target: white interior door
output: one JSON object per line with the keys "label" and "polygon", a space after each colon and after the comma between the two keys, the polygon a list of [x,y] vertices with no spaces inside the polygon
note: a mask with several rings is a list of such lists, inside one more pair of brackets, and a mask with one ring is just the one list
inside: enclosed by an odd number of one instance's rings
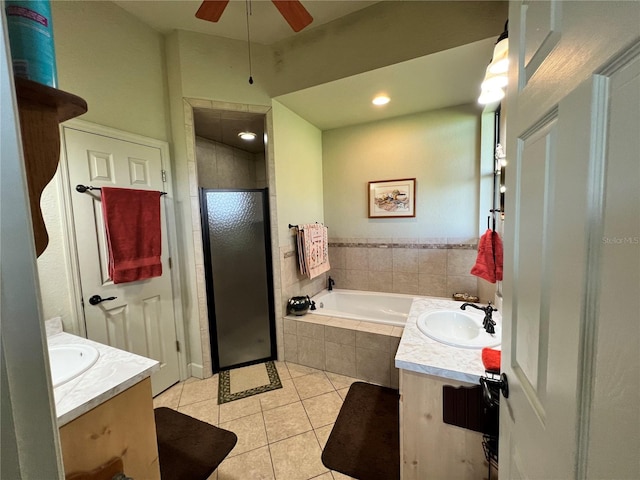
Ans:
{"label": "white interior door", "polygon": [[[152,387],[154,395],[179,381],[179,362],[169,257],[166,208],[161,197],[162,241],[162,276],[135,282],[114,284],[108,275],[108,253],[101,206],[101,195],[99,189],[82,193],[72,192],[73,217],[87,337],[101,343],[157,360],[161,363],[160,371],[152,374]],[[70,184],[72,189],[78,184],[96,187],[104,186],[163,191],[162,157],[159,148],[87,132],[64,126],[64,143]],[[106,300],[93,306],[89,300],[96,295]]]}
{"label": "white interior door", "polygon": [[508,150],[505,240],[502,369],[508,376],[510,396],[501,400],[500,439],[500,476],[508,479],[595,478],[640,478],[640,385],[638,343],[640,339],[640,180],[640,2],[513,1],[510,7],[510,80],[506,106]]}

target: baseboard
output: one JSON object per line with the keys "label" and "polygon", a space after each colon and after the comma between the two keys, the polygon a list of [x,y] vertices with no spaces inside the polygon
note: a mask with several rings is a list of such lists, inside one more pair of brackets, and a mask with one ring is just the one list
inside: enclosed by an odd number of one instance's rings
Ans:
{"label": "baseboard", "polygon": [[188,366],[188,371],[191,377],[193,377],[203,379],[204,377],[204,369],[202,365],[194,363],[189,363]]}

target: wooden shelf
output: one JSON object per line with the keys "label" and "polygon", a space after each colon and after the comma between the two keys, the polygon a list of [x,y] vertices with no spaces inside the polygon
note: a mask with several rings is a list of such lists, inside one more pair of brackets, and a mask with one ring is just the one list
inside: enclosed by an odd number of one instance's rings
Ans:
{"label": "wooden shelf", "polygon": [[81,97],[26,79],[15,77],[15,83],[18,102],[21,132],[32,219],[37,257],[44,251],[48,243],[48,238],[40,207],[40,200],[43,189],[51,180],[54,175],[58,165],[60,152],[60,144],[59,123],[84,114],[87,110],[87,104]]}

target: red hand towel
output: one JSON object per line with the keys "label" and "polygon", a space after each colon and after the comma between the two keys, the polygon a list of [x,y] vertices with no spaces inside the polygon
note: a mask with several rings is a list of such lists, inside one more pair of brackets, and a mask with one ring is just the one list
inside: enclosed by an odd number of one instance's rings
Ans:
{"label": "red hand towel", "polygon": [[503,246],[502,241],[500,237],[497,232],[493,232],[492,236],[493,240],[493,247],[495,263],[495,276],[497,281],[503,281]]}
{"label": "red hand towel", "polygon": [[493,247],[492,243],[493,231],[488,229],[479,241],[477,258],[476,263],[472,268],[470,273],[486,280],[492,283],[496,283],[496,270]]}
{"label": "red hand towel", "polygon": [[102,207],[109,254],[109,275],[115,284],[142,280],[162,275],[161,246],[160,192],[106,187],[101,187]]}
{"label": "red hand towel", "polygon": [[497,373],[501,372],[500,371],[501,355],[501,351],[488,348],[482,348],[482,361],[486,371]]}

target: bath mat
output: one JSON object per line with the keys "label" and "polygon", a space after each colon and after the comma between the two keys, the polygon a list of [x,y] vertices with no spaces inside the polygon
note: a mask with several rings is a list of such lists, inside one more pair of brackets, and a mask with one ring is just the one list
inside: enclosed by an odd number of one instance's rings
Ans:
{"label": "bath mat", "polygon": [[219,376],[218,404],[222,404],[254,395],[281,388],[282,386],[276,367],[273,361],[230,370],[220,371]]}
{"label": "bath mat", "polygon": [[399,395],[397,390],[361,382],[355,382],[350,387],[324,449],[321,458],[326,467],[360,480],[400,480]]}
{"label": "bath mat", "polygon": [[237,436],[232,432],[211,425],[166,407],[159,407],[154,410],[158,445],[158,451],[160,470],[162,480],[206,480],[224,459],[237,443]]}

